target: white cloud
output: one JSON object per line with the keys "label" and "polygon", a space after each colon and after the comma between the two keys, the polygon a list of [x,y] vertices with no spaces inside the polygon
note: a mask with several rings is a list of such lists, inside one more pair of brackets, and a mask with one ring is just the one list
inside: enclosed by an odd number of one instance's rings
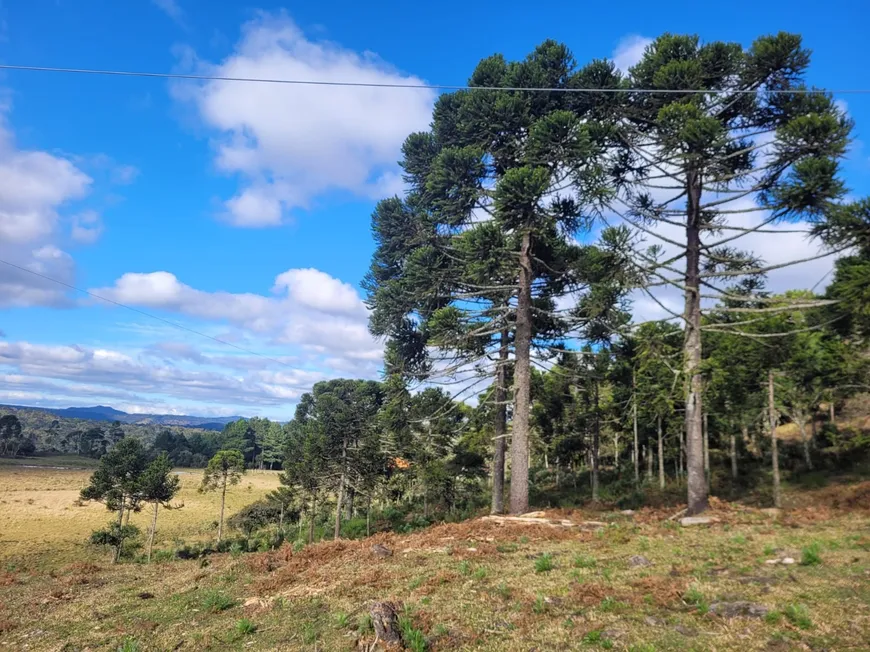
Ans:
{"label": "white cloud", "polygon": [[365,314],[365,309],[355,289],[350,285],[332,277],[324,272],[311,268],[305,269],[293,269],[278,275],[272,290],[276,292],[286,289],[289,296],[305,306],[328,313],[357,315]]}
{"label": "white cloud", "polygon": [[58,208],[66,202],[84,197],[92,180],[67,160],[44,152],[19,150],[15,145],[13,136],[5,123],[5,116],[0,116],[0,241],[18,244],[29,243],[46,238],[54,231],[58,218]]}
{"label": "white cloud", "polygon": [[272,289],[275,297],[250,293],[206,292],[187,286],[169,272],[126,273],[111,287],[93,289],[94,294],[125,304],[170,311],[198,319],[229,323],[275,343],[298,345],[318,353],[330,352],[355,360],[380,360],[382,348],[369,333],[367,327],[367,310],[353,287],[316,269],[291,269],[277,276]]}
{"label": "white cloud", "polygon": [[640,61],[644,54],[646,47],[652,43],[654,39],[634,34],[623,37],[619,42],[612,55],[612,59],[617,68],[626,74],[629,69]]}
{"label": "white cloud", "polygon": [[130,185],[139,176],[140,170],[135,166],[127,164],[118,164],[112,171],[111,177],[113,182],[119,185]]}
{"label": "white cloud", "polygon": [[87,210],[73,216],[70,236],[76,242],[83,244],[92,244],[98,240],[103,230],[102,222],[100,216],[96,211],[91,210]]}
{"label": "white cloud", "polygon": [[[12,265],[0,264],[0,307],[41,305],[62,306],[70,304],[65,288],[36,274],[56,279],[65,283],[74,283],[74,264],[72,258],[55,245],[61,208],[87,195],[93,180],[68,159],[41,151],[20,150],[16,145],[14,135],[8,125],[7,116],[11,108],[7,101],[0,104],[0,259],[7,261]],[[95,235],[82,230],[93,230],[97,224],[88,213],[82,213],[79,232],[73,234],[74,238],[84,240]]]}
{"label": "white cloud", "polygon": [[[431,90],[239,83],[215,81],[197,85],[176,85],[173,90],[179,99],[191,102],[201,120],[214,131],[215,162],[219,170],[242,177],[243,185],[237,195],[225,202],[226,218],[238,226],[260,227],[280,224],[290,209],[308,207],[315,198],[331,191],[343,191],[366,197],[392,193],[402,188],[396,166],[402,142],[410,132],[427,128],[435,95]],[[310,41],[286,14],[263,14],[243,27],[242,37],[233,54],[218,64],[197,61],[189,49],[183,52],[188,64],[217,76],[355,82],[421,84],[421,79],[398,72],[371,53],[358,54],[334,43]]]}
{"label": "white cloud", "polygon": [[177,1],[178,0],[152,0],[152,3],[165,13],[171,18],[177,22],[181,23],[183,19],[183,11]]}

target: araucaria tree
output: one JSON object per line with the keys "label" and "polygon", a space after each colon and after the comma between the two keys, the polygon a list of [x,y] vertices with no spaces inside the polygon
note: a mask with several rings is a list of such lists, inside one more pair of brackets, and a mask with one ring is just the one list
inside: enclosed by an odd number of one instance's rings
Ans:
{"label": "araucaria tree", "polygon": [[[402,164],[412,189],[406,200],[391,199],[379,204],[373,222],[379,245],[367,284],[374,334],[391,336],[399,351],[413,351],[419,360],[422,344],[450,353],[449,364],[474,366],[483,379],[494,378],[497,386],[489,399],[504,405],[506,375],[497,373],[511,363],[514,384],[511,454],[510,512],[528,511],[531,367],[536,356],[546,356],[571,328],[570,313],[556,309],[556,299],[581,291],[591,280],[584,275],[584,248],[575,239],[605,195],[601,162],[609,132],[585,118],[585,110],[570,93],[527,92],[515,89],[545,87],[564,90],[581,83],[573,58],[566,46],[547,40],[522,61],[508,62],[499,54],[481,61],[468,84],[493,88],[444,94],[435,105],[431,132],[410,135],[405,144]],[[499,493],[504,411],[495,410],[494,492]],[[493,506],[498,511],[498,497],[494,495]]]}
{"label": "araucaria tree", "polygon": [[[783,33],[759,38],[746,50],[739,43],[700,43],[697,37],[665,34],[649,45],[642,60],[619,82],[627,89],[618,104],[617,130],[623,140],[618,157],[624,185],[613,208],[621,218],[659,246],[657,251],[639,253],[638,265],[648,276],[647,292],[657,300],[653,288],[670,288],[684,294],[684,310],[670,314],[685,325],[684,355],[689,513],[693,515],[706,509],[708,490],[704,472],[702,421],[702,309],[706,302],[734,298],[717,283],[767,271],[800,261],[770,266],[737,248],[745,235],[780,232],[770,227],[778,222],[815,222],[832,212],[846,191],[838,176],[838,163],[847,146],[851,124],[829,95],[807,88],[803,78],[811,57],[797,35]],[[728,312],[754,313],[777,308],[748,306],[758,298],[744,295],[747,305],[724,308]],[[712,330],[733,329],[751,318],[743,320],[705,326]]]}
{"label": "araucaria tree", "polygon": [[172,475],[172,464],[167,453],[163,452],[150,463],[141,475],[139,483],[142,501],[150,503],[153,509],[152,520],[148,535],[147,550],[147,559],[150,563],[156,529],[159,509],[162,506],[168,508],[171,501],[180,489],[180,481],[177,475]]}
{"label": "araucaria tree", "polygon": [[104,503],[109,510],[117,512],[117,520],[110,525],[108,530],[101,532],[102,536],[91,538],[111,546],[114,550],[113,562],[117,562],[120,557],[124,541],[136,532],[125,527],[124,517],[141,509],[142,495],[141,478],[147,465],[147,455],[139,440],[129,437],[121,440],[107,453],[100,460],[98,468],[91,477],[88,485],[81,492],[81,499],[86,500],[96,500]]}
{"label": "araucaria tree", "polygon": [[246,472],[244,455],[237,450],[222,450],[215,454],[209,462],[204,472],[199,492],[206,492],[220,490],[221,494],[221,504],[217,539],[218,543],[222,540],[226,492],[228,487],[239,483],[242,475]]}

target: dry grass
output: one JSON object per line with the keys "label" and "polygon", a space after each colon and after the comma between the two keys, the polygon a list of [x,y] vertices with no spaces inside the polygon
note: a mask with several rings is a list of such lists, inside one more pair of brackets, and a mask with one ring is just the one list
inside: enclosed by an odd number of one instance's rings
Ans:
{"label": "dry grass", "polygon": [[[134,640],[142,650],[350,650],[371,637],[365,628],[357,630],[371,599],[402,601],[412,627],[421,630],[431,650],[503,651],[612,649],[639,652],[671,650],[866,650],[870,625],[870,505],[859,501],[870,489],[869,483],[836,491],[831,486],[803,497],[814,509],[797,509],[778,515],[717,501],[713,509],[722,522],[707,528],[683,528],[663,521],[662,511],[640,510],[632,516],[611,513],[585,514],[611,523],[596,534],[477,521],[440,526],[409,535],[380,534],[365,541],[325,542],[294,553],[289,545],[275,552],[239,556],[213,555],[204,567],[197,561],[174,561],[151,565],[74,562],[47,572],[35,567],[7,571],[0,582],[0,648],[37,650],[84,649],[118,650],[125,640]],[[750,600],[773,610],[768,619],[740,618],[726,620],[706,612],[716,600]],[[192,509],[190,503],[166,520],[164,531],[178,531],[187,518],[205,528],[211,516],[193,509],[214,509],[213,502]],[[817,544],[819,565],[768,565],[765,560],[789,555],[800,561],[803,548]],[[535,561],[545,552],[554,560],[551,571],[535,572]],[[380,558],[369,549],[375,541],[394,550],[392,557]],[[631,568],[630,556],[643,554],[653,565]],[[234,499],[238,507],[247,494],[244,482]],[[241,618],[248,618],[257,629],[235,627]],[[185,498],[201,500],[186,482]],[[106,516],[96,512],[97,524]]]}
{"label": "dry grass", "polygon": [[[91,471],[4,465],[0,468],[0,563],[10,560],[20,563],[39,562],[44,565],[55,561],[61,563],[83,558],[93,553],[86,541],[91,531],[105,525],[111,516],[100,503],[79,504],[79,491],[87,484]],[[183,486],[173,505],[184,505],[181,509],[161,510],[155,544],[159,547],[181,537],[189,541],[213,532],[212,524],[219,516],[219,497],[216,493],[204,494],[197,493],[202,471],[195,469],[178,470]],[[278,477],[276,472],[249,471],[238,485],[227,493],[227,517],[242,507],[261,497],[278,486]],[[150,514],[146,510],[131,517],[131,522],[144,530],[150,525]]]}

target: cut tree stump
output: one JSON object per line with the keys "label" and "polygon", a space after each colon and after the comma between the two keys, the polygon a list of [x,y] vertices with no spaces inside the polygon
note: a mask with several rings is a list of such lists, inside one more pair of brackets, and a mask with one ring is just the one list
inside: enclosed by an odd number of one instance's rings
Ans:
{"label": "cut tree stump", "polygon": [[370,608],[370,615],[376,636],[376,640],[387,648],[402,649],[403,645],[401,632],[398,625],[398,618],[401,608],[401,604],[392,602],[374,602]]}

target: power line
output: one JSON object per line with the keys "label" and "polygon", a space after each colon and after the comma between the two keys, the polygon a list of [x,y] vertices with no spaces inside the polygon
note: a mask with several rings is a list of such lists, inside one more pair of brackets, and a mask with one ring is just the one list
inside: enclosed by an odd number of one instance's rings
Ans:
{"label": "power line", "polygon": [[1,263],[41,278],[58,284],[111,304],[164,323],[181,330],[209,339],[213,341],[239,350],[246,353],[292,368],[294,368],[285,362],[245,348],[232,343],[185,326],[139,309],[102,296],[32,270],[0,258]]}
{"label": "power line", "polygon": [[715,90],[697,89],[610,88],[519,87],[483,86],[373,82],[238,77],[232,76],[104,69],[73,68],[5,64],[0,64],[0,70],[8,70],[109,76],[178,79],[200,81],[222,81],[231,82],[338,87],[386,88],[393,89],[421,89],[445,91],[470,90],[530,92],[580,93],[638,93],[661,94],[703,94],[750,95],[773,94],[870,94],[870,89],[794,89],[790,90],[774,89]]}

